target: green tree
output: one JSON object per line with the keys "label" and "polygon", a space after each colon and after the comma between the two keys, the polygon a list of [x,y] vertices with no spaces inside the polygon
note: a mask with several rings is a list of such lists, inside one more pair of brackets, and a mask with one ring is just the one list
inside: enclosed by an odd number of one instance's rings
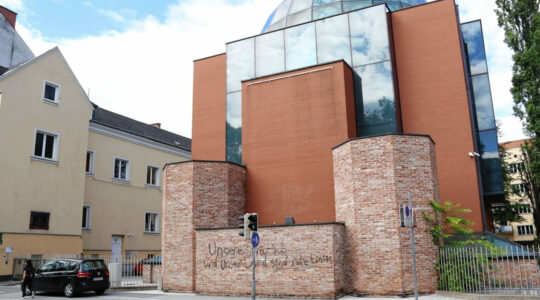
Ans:
{"label": "green tree", "polygon": [[474,224],[469,220],[461,216],[466,213],[470,213],[471,209],[463,209],[459,208],[460,204],[455,204],[449,201],[441,203],[431,200],[430,205],[435,213],[433,216],[422,212],[423,218],[427,221],[430,226],[425,231],[431,233],[433,243],[437,246],[442,248],[444,241],[453,236],[451,233],[456,233],[464,236],[469,239],[473,231],[470,227]]}
{"label": "green tree", "polygon": [[497,15],[499,26],[505,30],[505,42],[514,51],[513,62],[514,60],[511,92],[514,100],[514,114],[524,122],[526,132],[531,138],[526,147],[529,157],[529,164],[535,184],[540,184],[540,142],[538,138],[540,133],[540,125],[538,121],[540,117],[540,16],[539,7],[540,0],[495,0],[498,7],[495,11]]}
{"label": "green tree", "polygon": [[[434,201],[430,201],[430,205],[434,211],[434,215],[423,212],[422,215],[429,225],[425,232],[431,232],[433,243],[440,248],[439,257],[434,268],[439,272],[439,280],[438,285],[439,289],[444,290],[460,292],[465,292],[470,291],[470,287],[480,286],[487,277],[488,271],[494,268],[487,256],[476,250],[479,247],[493,254],[492,259],[497,257],[503,252],[497,246],[484,238],[480,238],[473,235],[473,230],[469,227],[474,224],[463,215],[470,213],[471,209],[461,209],[459,204],[454,204],[449,201],[441,203]],[[451,239],[452,233],[460,235],[462,239]]]}

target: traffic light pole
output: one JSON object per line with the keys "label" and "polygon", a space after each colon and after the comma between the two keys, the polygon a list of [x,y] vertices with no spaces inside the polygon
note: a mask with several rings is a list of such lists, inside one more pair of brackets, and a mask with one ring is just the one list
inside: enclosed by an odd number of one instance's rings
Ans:
{"label": "traffic light pole", "polygon": [[256,247],[252,246],[252,281],[251,292],[251,296],[252,300],[255,300],[256,298],[256,286],[255,271],[256,263],[255,252],[255,248]]}
{"label": "traffic light pole", "polygon": [[244,230],[238,234],[251,241],[252,247],[252,277],[251,294],[251,298],[254,300],[256,299],[256,281],[255,276],[256,260],[256,256],[255,249],[259,243],[259,237],[257,233],[258,229],[258,213],[247,213],[237,218],[243,222],[238,226]]}
{"label": "traffic light pole", "polygon": [[[412,220],[410,229],[411,231],[411,243],[412,257],[413,267],[414,285],[415,299],[418,300],[418,285],[417,274],[416,257],[415,240],[414,223],[414,219]],[[413,208],[412,197],[410,192],[408,195],[409,205],[411,209]]]}

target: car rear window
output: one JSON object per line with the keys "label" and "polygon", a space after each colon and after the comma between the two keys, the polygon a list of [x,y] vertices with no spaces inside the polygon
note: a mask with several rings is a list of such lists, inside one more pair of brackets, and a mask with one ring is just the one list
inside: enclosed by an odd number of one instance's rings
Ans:
{"label": "car rear window", "polygon": [[85,271],[89,271],[106,269],[107,268],[105,264],[102,260],[97,260],[93,261],[84,261],[82,264],[82,270]]}

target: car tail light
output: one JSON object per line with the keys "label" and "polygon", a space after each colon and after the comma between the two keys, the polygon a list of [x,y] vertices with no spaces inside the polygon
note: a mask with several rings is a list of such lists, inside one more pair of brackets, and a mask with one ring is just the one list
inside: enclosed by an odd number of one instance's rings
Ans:
{"label": "car tail light", "polygon": [[90,277],[91,275],[91,273],[90,272],[86,272],[84,273],[79,273],[78,272],[77,277],[82,278]]}
{"label": "car tail light", "polygon": [[108,276],[110,275],[108,274],[110,274],[108,270],[104,272],[106,273],[105,274]]}

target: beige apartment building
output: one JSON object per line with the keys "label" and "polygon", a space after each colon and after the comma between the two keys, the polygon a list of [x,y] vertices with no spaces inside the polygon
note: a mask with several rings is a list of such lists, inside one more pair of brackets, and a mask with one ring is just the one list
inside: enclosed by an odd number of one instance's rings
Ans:
{"label": "beige apartment building", "polygon": [[80,228],[85,187],[84,158],[87,149],[88,133],[88,122],[92,114],[92,105],[58,49],[54,48],[40,56],[25,63],[9,71],[0,77],[0,139],[3,145],[0,151],[0,229],[4,238],[0,249],[6,263],[0,264],[0,276],[12,273],[12,257],[20,255],[38,255],[71,254],[81,250],[83,243]]}
{"label": "beige apartment building", "polygon": [[159,254],[161,250],[160,222],[161,218],[162,197],[161,172],[166,163],[182,161],[190,158],[191,140],[161,129],[158,124],[148,125],[95,106],[89,125],[88,142],[85,171],[85,191],[82,224],[83,247],[85,255],[111,254],[114,256],[123,255],[127,257],[145,257],[149,254]]}
{"label": "beige apartment building", "polygon": [[510,185],[510,189],[508,193],[510,201],[521,203],[522,207],[520,214],[524,220],[523,222],[511,222],[508,224],[503,226],[499,226],[498,230],[498,234],[510,240],[518,242],[531,242],[536,236],[536,229],[534,225],[534,221],[530,201],[525,193],[525,186],[522,177],[522,172],[524,167],[523,162],[523,157],[521,147],[526,140],[518,140],[502,143],[501,146],[505,148],[506,153],[505,160],[508,166],[511,180]]}
{"label": "beige apartment building", "polygon": [[[12,51],[0,51],[0,56],[27,55],[23,63],[0,58],[0,139],[3,145],[0,150],[0,281],[11,276],[15,257],[35,257],[78,254],[124,256],[135,258],[161,253],[160,221],[161,217],[161,171],[165,164],[190,159],[191,140],[161,129],[159,124],[146,124],[106,110],[92,103],[78,81],[59,49],[54,48],[35,58],[20,38],[14,38]],[[0,34],[18,36],[14,30],[14,21],[6,24],[6,10],[0,7],[0,29],[11,26],[12,30],[0,30]]]}

